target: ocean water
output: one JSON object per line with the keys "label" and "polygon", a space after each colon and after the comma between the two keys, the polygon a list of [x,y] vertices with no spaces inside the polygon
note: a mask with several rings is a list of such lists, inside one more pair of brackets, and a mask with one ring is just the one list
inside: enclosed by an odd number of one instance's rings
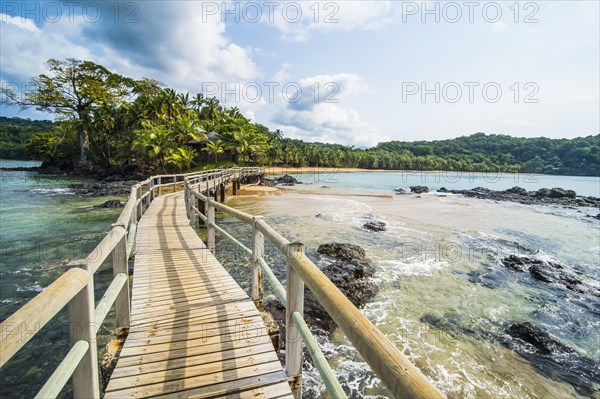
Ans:
{"label": "ocean water", "polygon": [[431,191],[437,190],[444,187],[450,190],[460,190],[483,187],[495,190],[504,190],[515,186],[519,186],[529,191],[535,191],[541,188],[549,188],[558,187],[573,190],[579,195],[600,197],[600,182],[598,177],[576,176],[561,176],[519,173],[456,172],[446,171],[435,172],[423,171],[383,172],[378,173],[366,172],[344,173],[333,169],[293,175],[303,184],[323,186],[333,191],[354,192],[390,193],[394,188],[402,188],[407,189],[411,186],[420,185],[428,186]]}
{"label": "ocean water", "polygon": [[[570,209],[551,206],[536,206],[471,199],[453,195],[443,196],[433,193],[417,196],[394,196],[392,189],[403,185],[389,179],[394,173],[339,173],[332,178],[290,188],[275,195],[256,195],[232,198],[228,202],[254,215],[260,214],[287,239],[304,242],[309,257],[318,262],[317,246],[327,242],[347,242],[363,246],[375,267],[379,293],[361,310],[450,398],[539,398],[600,397],[600,296],[570,290],[561,285],[541,282],[524,273],[511,271],[502,265],[501,259],[514,254],[558,263],[568,272],[575,275],[591,287],[600,288],[600,221],[589,217],[600,212],[592,208]],[[340,331],[328,336],[317,337],[350,397],[386,398],[388,393]],[[573,351],[542,357],[531,347],[510,337],[505,331],[510,324],[530,322]],[[532,191],[545,186],[569,188],[585,195],[598,195],[599,178],[539,176],[537,186],[522,186]],[[251,279],[247,264],[241,256],[231,257],[231,250],[223,250],[218,256],[247,288]],[[317,372],[311,369],[305,377],[305,397],[319,397],[324,393]],[[267,259],[281,280],[286,279],[283,259],[267,246]],[[239,237],[248,236],[248,228],[222,215],[220,222]],[[480,180],[471,185],[439,184],[454,189],[481,186],[496,189],[518,185],[507,181],[502,186],[487,184]],[[378,233],[365,231],[362,226],[368,219],[386,222],[387,231]],[[314,175],[298,176],[307,183]],[[405,186],[414,185],[416,181],[408,181]]]}
{"label": "ocean water", "polygon": [[[68,261],[86,257],[108,231],[120,213],[121,209],[97,209],[92,207],[112,198],[81,198],[68,189],[68,185],[82,180],[67,178],[44,177],[31,172],[0,171],[0,322],[4,320],[51,283],[65,271],[63,265]],[[37,333],[35,337],[0,370],[0,398],[30,398],[34,396],[68,351],[68,319],[65,309],[59,315]],[[110,265],[105,265],[97,273],[95,279],[96,300],[100,299],[112,276]],[[100,332],[99,347],[102,348],[115,325],[111,315]],[[10,161],[0,161],[2,167],[37,166],[36,162]],[[69,397],[69,386],[62,397]]]}

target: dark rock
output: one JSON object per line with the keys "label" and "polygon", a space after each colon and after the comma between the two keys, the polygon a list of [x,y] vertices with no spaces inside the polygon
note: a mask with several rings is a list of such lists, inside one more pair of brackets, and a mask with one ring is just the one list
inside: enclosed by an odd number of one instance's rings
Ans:
{"label": "dark rock", "polygon": [[450,191],[444,187],[441,188],[437,190],[437,191],[441,193],[450,193]]}
{"label": "dark rock", "polygon": [[398,188],[394,189],[394,192],[398,194],[407,194],[407,191],[405,189],[401,188]]}
{"label": "dark rock", "polygon": [[364,249],[357,245],[345,243],[327,243],[319,246],[316,253],[332,257],[335,261],[345,263],[352,263],[364,265],[370,265],[370,260],[366,256]]}
{"label": "dark rock", "polygon": [[543,188],[536,191],[528,192],[524,189],[520,187],[514,187],[510,189],[502,191],[494,191],[480,187],[468,190],[452,190],[440,189],[439,192],[444,192],[463,195],[467,197],[499,201],[509,201],[532,205],[558,205],[566,207],[596,207],[600,208],[600,198],[592,197],[577,197],[575,191],[558,188]]}
{"label": "dark rock", "polygon": [[[365,251],[360,247],[352,244],[340,243],[330,243],[319,246],[318,253],[322,255],[319,268],[346,297],[357,307],[361,307],[377,293],[377,286],[370,280],[375,271],[370,264],[370,260],[365,256]],[[304,317],[308,325],[329,333],[335,330],[336,324],[318,302],[310,290],[305,287]],[[271,313],[279,325],[283,336],[285,336],[285,309],[276,298],[272,297],[262,303],[265,310]]]}
{"label": "dark rock", "polygon": [[528,191],[523,188],[516,186],[511,188],[503,191],[505,192],[503,193],[519,195],[523,196],[527,196],[528,195]]}
{"label": "dark rock", "polygon": [[512,339],[518,339],[533,346],[537,351],[539,353],[543,355],[549,355],[556,352],[567,353],[573,352],[573,350],[551,337],[545,332],[539,328],[528,322],[523,323],[514,323],[505,329],[505,332],[510,335]]}
{"label": "dark rock", "polygon": [[94,208],[116,208],[123,207],[125,204],[118,200],[108,200],[103,203],[104,204],[96,205],[95,204]]}
{"label": "dark rock", "polygon": [[131,187],[137,183],[137,181],[124,181],[104,182],[96,181],[94,182],[76,183],[68,185],[68,188],[72,190],[76,194],[93,197],[114,196],[128,196],[131,192]]}
{"label": "dark rock", "polygon": [[385,231],[386,230],[385,226],[387,225],[383,222],[379,221],[369,221],[362,226],[367,230],[375,232]]}
{"label": "dark rock", "polygon": [[288,175],[283,175],[285,176],[279,177],[274,179],[275,183],[281,185],[292,186],[296,184],[303,184],[292,176]]}
{"label": "dark rock", "polygon": [[533,259],[525,258],[521,258],[515,255],[511,255],[507,257],[502,259],[501,258],[501,263],[506,267],[514,271],[525,272],[529,270],[529,268],[533,262],[542,262]]}
{"label": "dark rock", "polygon": [[429,190],[427,186],[411,186],[410,189],[412,193],[420,194],[429,192]]}
{"label": "dark rock", "polygon": [[550,193],[550,190],[546,188],[541,188],[543,189],[540,189],[533,193],[536,198],[548,197]]}
{"label": "dark rock", "polygon": [[513,254],[508,257],[501,259],[501,263],[506,267],[512,270],[522,272],[528,271],[532,278],[545,283],[552,284],[560,284],[572,291],[589,294],[600,297],[600,290],[585,283],[574,274],[565,270],[563,266],[554,262],[548,262],[537,259],[526,257],[520,257]]}
{"label": "dark rock", "polygon": [[572,198],[572,199],[576,198],[576,192],[572,190],[567,190],[560,188],[552,188],[549,193],[548,196],[550,198]]}

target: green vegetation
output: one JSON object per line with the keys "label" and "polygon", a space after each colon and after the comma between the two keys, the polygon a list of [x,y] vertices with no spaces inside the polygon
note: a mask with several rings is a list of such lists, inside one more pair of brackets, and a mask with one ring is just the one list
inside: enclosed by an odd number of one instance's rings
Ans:
{"label": "green vegetation", "polygon": [[205,98],[201,92],[192,97],[161,86],[151,79],[135,80],[115,74],[92,62],[69,59],[65,61],[49,60],[50,76],[41,75],[32,79],[31,85],[36,88],[21,99],[18,94],[3,88],[4,102],[24,108],[33,107],[59,115],[56,122],[1,118],[0,133],[4,158],[22,158],[24,144],[32,156],[43,161],[45,166],[55,166],[64,169],[87,168],[90,172],[111,169],[136,169],[143,172],[186,171],[192,168],[204,169],[215,166],[250,165],[349,167],[372,169],[457,170],[499,172],[530,172],[571,175],[600,175],[600,135],[571,139],[525,138],[480,133],[451,140],[406,142],[395,141],[382,143],[371,149],[357,149],[336,144],[309,143],[284,137],[280,130],[273,131],[244,117],[237,108],[224,108],[216,98]]}
{"label": "green vegetation", "polygon": [[0,117],[0,159],[9,159],[28,160],[33,158],[26,148],[26,144],[29,139],[36,134],[48,131],[52,127],[52,122],[47,120],[35,120],[15,118]]}

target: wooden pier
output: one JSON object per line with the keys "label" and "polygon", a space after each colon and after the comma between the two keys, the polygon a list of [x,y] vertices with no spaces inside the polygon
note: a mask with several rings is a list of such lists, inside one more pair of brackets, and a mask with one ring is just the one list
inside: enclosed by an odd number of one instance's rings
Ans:
{"label": "wooden pier", "polygon": [[[10,360],[26,343],[64,307],[69,307],[71,349],[35,397],[39,399],[56,398],[71,379],[74,399],[96,399],[101,397],[96,335],[111,308],[115,309],[117,331],[128,334],[104,394],[104,398],[301,398],[303,356],[305,347],[331,398],[342,399],[347,397],[303,318],[304,288],[305,284],[395,398],[444,398],[439,391],[335,286],[304,253],[303,244],[288,241],[259,216],[254,216],[224,205],[226,185],[231,183],[234,196],[243,179],[258,179],[264,172],[261,168],[239,168],[175,175],[154,176],[132,187],[129,199],[116,223],[87,258],[70,262],[65,273],[0,325],[0,367]],[[286,310],[285,365],[280,363],[257,307],[262,305],[264,283],[268,283]],[[214,257],[217,234],[234,243],[249,260],[247,265],[252,271],[252,291],[249,297]],[[251,248],[247,247],[217,224],[215,214],[218,210],[252,227]],[[282,285],[263,258],[266,240],[287,259],[286,280]],[[112,261],[113,279],[100,301],[94,299],[94,275],[107,260]],[[199,237],[194,227],[206,227],[206,245]],[[128,261],[134,261],[133,276],[128,275]]]}
{"label": "wooden pier", "polygon": [[131,317],[131,328],[106,391],[105,398],[142,398],[158,396],[206,398],[210,397],[261,398],[292,398],[288,379],[274,350],[258,310],[252,301],[208,250],[188,221],[183,193],[160,196],[154,200],[138,224],[132,292]]}

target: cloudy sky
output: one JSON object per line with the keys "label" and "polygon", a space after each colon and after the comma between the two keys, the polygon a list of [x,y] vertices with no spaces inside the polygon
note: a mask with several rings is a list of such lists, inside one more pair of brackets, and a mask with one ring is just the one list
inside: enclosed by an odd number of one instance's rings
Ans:
{"label": "cloudy sky", "polygon": [[[71,57],[95,61],[118,73],[136,78],[150,77],[180,91],[203,92],[241,110],[248,116],[272,129],[281,128],[288,137],[368,147],[389,139],[408,140],[450,138],[482,131],[519,136],[573,137],[600,133],[599,30],[599,1],[478,2],[345,1],[165,1],[72,1],[18,2],[1,0],[0,5],[0,77],[2,84],[23,87],[31,76],[44,72],[46,59]],[[49,119],[45,113],[2,108],[2,115]]]}

